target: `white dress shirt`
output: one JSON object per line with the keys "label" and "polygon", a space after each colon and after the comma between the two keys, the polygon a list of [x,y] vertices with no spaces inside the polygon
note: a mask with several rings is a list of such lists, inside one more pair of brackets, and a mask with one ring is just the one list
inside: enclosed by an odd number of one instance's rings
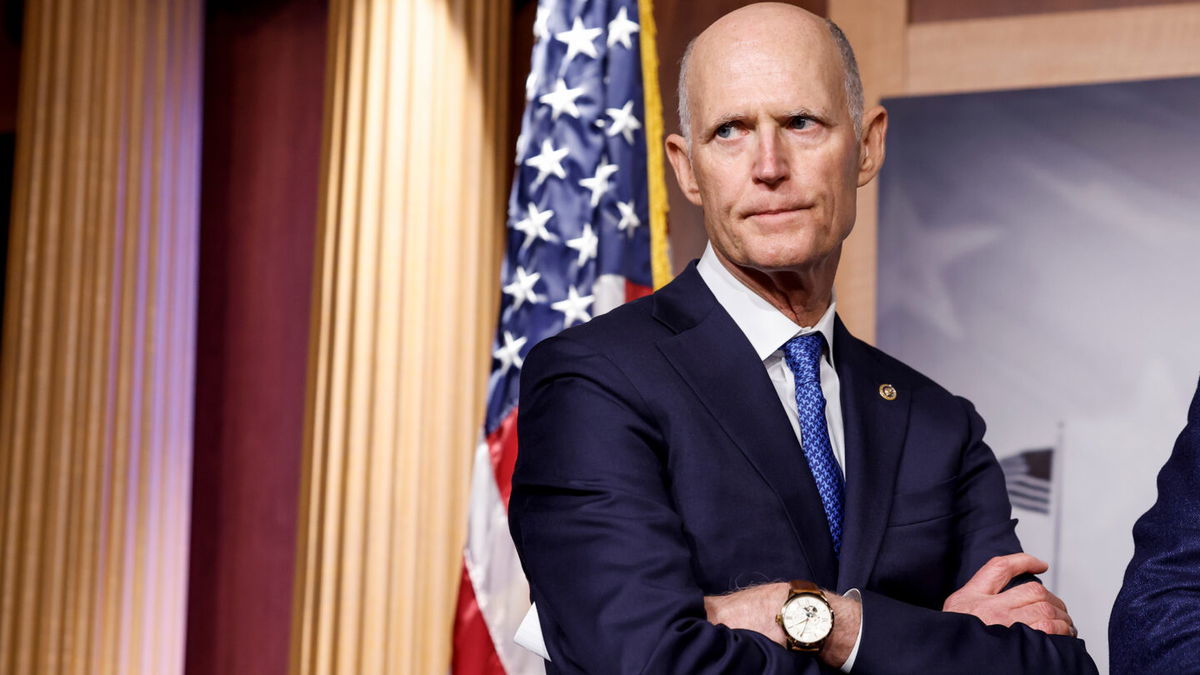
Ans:
{"label": "white dress shirt", "polygon": [[[701,278],[749,341],[765,368],[799,442],[803,439],[799,423],[793,372],[787,367],[782,349],[784,343],[794,337],[818,332],[825,336],[826,347],[819,364],[821,389],[826,402],[825,411],[829,439],[835,459],[845,479],[844,456],[844,432],[839,379],[833,363],[835,300],[813,327],[799,326],[736,278],[717,258],[710,243],[696,266]],[[862,622],[851,655],[841,667],[842,672],[850,673],[856,658],[862,635]],[[858,589],[851,589],[845,596],[860,600]],[[796,461],[806,462],[801,454]]]}

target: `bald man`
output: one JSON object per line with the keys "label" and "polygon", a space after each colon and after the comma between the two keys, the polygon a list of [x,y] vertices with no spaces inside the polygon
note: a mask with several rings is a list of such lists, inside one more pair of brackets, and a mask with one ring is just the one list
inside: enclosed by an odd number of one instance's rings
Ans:
{"label": "bald man", "polygon": [[832,290],[841,248],[855,221],[856,189],[873,180],[883,163],[887,116],[880,106],[864,111],[854,56],[837,26],[788,4],[765,3],[737,10],[714,23],[690,45],[681,73],[681,135],[667,138],[667,152],[684,194],[702,208],[710,244],[703,256],[659,292],[540,343],[525,359],[521,382],[520,443],[509,513],[511,530],[537,605],[552,672],[721,673],[944,673],[1096,672],[1063,605],[1030,576],[1047,566],[1020,551],[1000,468],[982,439],[984,425],[969,403],[848,333],[838,318]]}

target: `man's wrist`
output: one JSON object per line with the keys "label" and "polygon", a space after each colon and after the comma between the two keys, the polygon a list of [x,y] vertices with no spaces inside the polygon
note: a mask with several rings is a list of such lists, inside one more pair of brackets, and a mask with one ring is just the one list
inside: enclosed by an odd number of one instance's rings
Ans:
{"label": "man's wrist", "polygon": [[831,667],[840,668],[850,656],[858,639],[862,613],[861,605],[857,600],[826,591],[825,596],[834,613],[834,622],[832,631],[824,643],[819,653],[820,660]]}

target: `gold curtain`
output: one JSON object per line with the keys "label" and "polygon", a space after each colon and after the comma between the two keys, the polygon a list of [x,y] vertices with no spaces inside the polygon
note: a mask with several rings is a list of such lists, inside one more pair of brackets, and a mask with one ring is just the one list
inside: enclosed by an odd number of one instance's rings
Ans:
{"label": "gold curtain", "polygon": [[202,6],[200,0],[149,3],[132,0],[31,0],[26,4],[13,205],[0,387],[0,673],[173,673],[182,672],[191,473],[191,434],[198,188]]}
{"label": "gold curtain", "polygon": [[465,526],[470,462],[481,423],[490,336],[494,328],[505,191],[509,4],[487,0],[331,0],[327,80],[325,144],[315,280],[304,471],[294,613],[292,671],[300,673],[435,673],[447,670]]}

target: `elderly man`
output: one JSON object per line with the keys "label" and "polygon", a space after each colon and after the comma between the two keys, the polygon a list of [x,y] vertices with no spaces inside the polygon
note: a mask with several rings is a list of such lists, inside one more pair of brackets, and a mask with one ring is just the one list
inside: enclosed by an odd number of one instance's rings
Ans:
{"label": "elderly man", "polygon": [[681,135],[668,138],[667,151],[684,194],[703,209],[710,245],[701,259],[659,292],[542,342],[527,356],[522,374],[519,453],[510,505],[510,527],[533,593],[554,672],[773,672],[939,673],[1095,672],[1062,602],[1029,577],[1046,565],[1020,552],[1001,471],[982,437],[984,426],[969,403],[849,334],[836,316],[832,287],[842,245],[855,220],[856,189],[874,179],[883,162],[887,117],[881,107],[864,112],[853,53],[836,26],[790,5],[767,3],[739,9],[711,25],[690,47],[681,72]]}

